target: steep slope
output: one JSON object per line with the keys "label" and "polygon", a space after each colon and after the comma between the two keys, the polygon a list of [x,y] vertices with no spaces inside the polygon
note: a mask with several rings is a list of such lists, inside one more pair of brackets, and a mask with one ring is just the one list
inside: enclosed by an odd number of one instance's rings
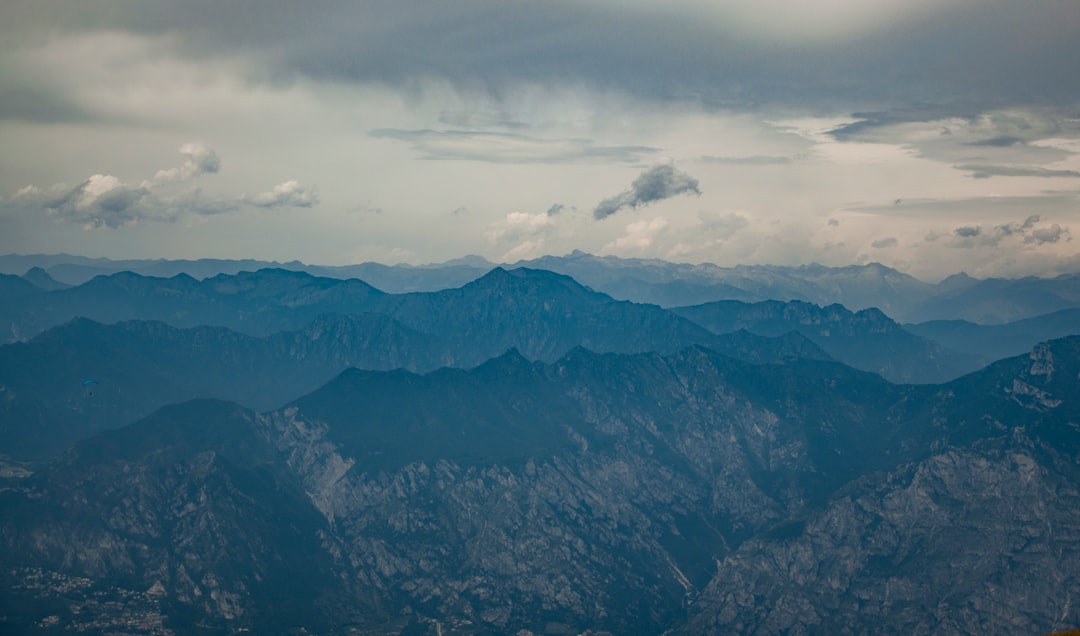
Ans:
{"label": "steep slope", "polygon": [[887,471],[867,474],[838,492],[824,508],[808,515],[784,537],[756,536],[719,563],[715,577],[700,598],[683,633],[861,633],[887,626],[898,633],[1045,633],[1076,625],[1080,618],[1072,607],[1072,592],[1080,580],[1080,468],[1079,392],[1080,337],[1041,344],[1029,355],[1006,360],[942,387],[925,403],[922,421],[932,424],[919,445],[927,455]]}
{"label": "steep slope", "polygon": [[798,331],[835,359],[856,368],[877,373],[893,382],[908,383],[935,383],[947,381],[980,368],[990,360],[974,355],[967,355],[950,350],[941,344],[910,333],[877,309],[865,309],[854,313],[839,305],[823,307],[799,301],[767,301],[751,304],[734,301],[718,301],[697,306],[674,308],[672,312],[690,319],[718,334],[744,329],[763,336],[777,336],[790,331]]}
{"label": "steep slope", "polygon": [[1,492],[4,594],[0,596],[1,629],[26,633],[62,630],[95,633],[133,632],[140,633],[220,633],[242,629],[280,633],[301,626],[318,631],[328,628],[323,617],[336,611],[332,561],[318,539],[326,523],[298,486],[294,476],[255,427],[256,415],[228,403],[198,401],[162,410],[136,427],[118,430],[80,444],[60,462],[12,490]]}
{"label": "steep slope", "polygon": [[[834,362],[798,359],[754,366],[697,346],[672,354],[595,354],[579,347],[550,366],[511,352],[476,368],[429,373],[351,371],[282,409],[259,416],[221,403],[192,402],[78,446],[65,460],[0,492],[0,571],[15,573],[14,626],[21,602],[45,604],[58,626],[76,625],[92,593],[66,596],[41,580],[134,600],[139,590],[154,590],[160,630],[260,628],[253,620],[264,612],[313,632],[345,631],[352,621],[373,633],[579,633],[589,630],[624,634],[689,633],[863,633],[887,624],[904,633],[1044,633],[1080,621],[1071,600],[1080,558],[1080,429],[1080,341],[1080,337],[1052,342],[943,386],[900,386]],[[293,571],[303,574],[309,621],[273,594]],[[181,562],[203,594],[196,595],[169,554],[204,554]],[[204,523],[180,525],[181,512]]]}

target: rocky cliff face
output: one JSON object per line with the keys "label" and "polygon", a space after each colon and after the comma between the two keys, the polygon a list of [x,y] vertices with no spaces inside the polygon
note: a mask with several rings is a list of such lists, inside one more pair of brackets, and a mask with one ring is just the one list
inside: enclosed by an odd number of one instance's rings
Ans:
{"label": "rocky cliff face", "polygon": [[447,370],[425,375],[352,371],[283,409],[259,415],[221,402],[193,402],[161,412],[149,420],[81,444],[61,462],[0,492],[5,591],[1,624],[25,631],[89,630],[94,599],[115,599],[93,629],[148,633],[304,629],[309,633],[665,633],[1041,633],[1080,622],[1074,599],[1080,551],[1080,430],[1078,414],[1079,338],[1053,343],[947,386],[899,387],[835,363],[803,360],[752,366],[698,347],[670,356],[597,354],[578,349],[550,366],[511,353],[470,371]]}

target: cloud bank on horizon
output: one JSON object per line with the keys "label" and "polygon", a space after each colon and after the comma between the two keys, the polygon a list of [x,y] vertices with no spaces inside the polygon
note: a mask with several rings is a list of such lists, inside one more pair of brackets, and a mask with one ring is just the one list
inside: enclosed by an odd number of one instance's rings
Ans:
{"label": "cloud bank on horizon", "polygon": [[841,265],[877,261],[928,279],[963,270],[976,275],[1044,275],[1080,270],[1080,251],[1071,236],[1080,214],[1080,81],[1073,67],[1080,54],[1080,15],[1073,0],[1020,3],[1013,0],[840,0],[812,5],[792,0],[561,1],[510,5],[492,0],[267,3],[260,12],[245,4],[166,1],[152,5],[106,0],[91,7],[75,0],[15,0],[0,7],[0,252],[63,252],[116,257],[250,257],[338,264],[366,260],[430,262],[476,252],[498,261],[574,250],[695,262]]}

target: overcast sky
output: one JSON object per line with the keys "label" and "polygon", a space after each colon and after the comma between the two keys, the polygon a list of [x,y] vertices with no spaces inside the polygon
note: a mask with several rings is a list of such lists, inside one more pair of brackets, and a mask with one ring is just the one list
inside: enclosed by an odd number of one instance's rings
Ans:
{"label": "overcast sky", "polygon": [[499,263],[572,251],[728,265],[881,262],[929,281],[960,271],[980,276],[1049,275],[1080,270],[1080,11],[1075,0],[615,0],[290,2],[7,0],[0,7],[0,253],[58,253],[113,257],[255,258],[334,265],[366,261],[428,263],[476,253]]}

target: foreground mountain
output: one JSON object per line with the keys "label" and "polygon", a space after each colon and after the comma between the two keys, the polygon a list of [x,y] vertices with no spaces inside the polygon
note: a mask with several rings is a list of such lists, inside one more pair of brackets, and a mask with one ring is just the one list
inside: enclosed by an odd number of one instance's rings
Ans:
{"label": "foreground mountain", "polygon": [[[120,429],[86,442],[37,481],[30,497],[12,491],[0,492],[4,518],[5,567],[0,573],[4,592],[0,597],[0,624],[4,633],[116,633],[214,633],[229,625],[241,625],[262,633],[283,633],[299,625],[319,632],[326,628],[327,583],[335,580],[332,559],[318,538],[326,525],[272,445],[257,430],[254,414],[229,403],[198,401],[161,411],[133,428]],[[32,549],[33,559],[14,557],[13,550]],[[42,525],[12,523],[19,518],[38,520]]]}
{"label": "foreground mountain", "polygon": [[854,313],[839,305],[819,306],[795,300],[787,302],[771,301],[748,303],[731,300],[671,309],[673,313],[683,316],[716,333],[727,333],[741,329],[763,336],[777,336],[793,331],[799,332],[835,359],[853,367],[878,374],[892,382],[911,382],[926,384],[948,381],[985,366],[989,359],[975,354],[956,353],[937,343],[909,332],[877,309],[865,309]]}
{"label": "foreground mountain", "polygon": [[511,352],[469,371],[448,369],[430,373],[351,371],[285,408],[260,415],[227,404],[199,401],[169,408],[138,424],[81,443],[59,462],[0,491],[0,571],[6,575],[3,619],[13,631],[122,631],[129,633],[254,630],[304,628],[311,633],[583,633],[861,633],[894,626],[897,633],[1044,633],[1078,624],[1080,615],[1071,598],[1080,570],[1080,401],[1080,337],[1051,342],[944,386],[898,386],[836,363],[807,359],[753,366],[696,346],[668,356],[596,354],[579,348],[549,366]]}

